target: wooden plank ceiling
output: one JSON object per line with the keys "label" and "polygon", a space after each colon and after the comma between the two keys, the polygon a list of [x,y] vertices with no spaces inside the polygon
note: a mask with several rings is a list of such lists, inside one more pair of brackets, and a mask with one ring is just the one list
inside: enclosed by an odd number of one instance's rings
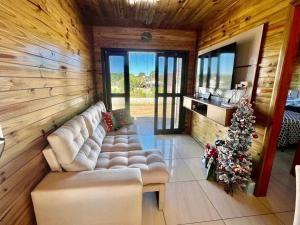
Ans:
{"label": "wooden plank ceiling", "polygon": [[201,22],[205,20],[206,21],[214,17],[215,15],[226,12],[230,12],[233,8],[239,5],[244,1],[241,0],[77,0],[78,3],[86,20],[86,23],[93,25],[106,26],[144,27],[150,28],[183,29],[192,30],[197,29],[201,26]]}

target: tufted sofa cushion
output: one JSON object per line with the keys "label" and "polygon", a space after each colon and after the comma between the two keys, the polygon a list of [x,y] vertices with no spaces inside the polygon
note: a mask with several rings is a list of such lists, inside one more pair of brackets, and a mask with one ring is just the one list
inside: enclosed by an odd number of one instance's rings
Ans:
{"label": "tufted sofa cushion", "polygon": [[75,171],[92,170],[94,169],[99,155],[101,150],[100,146],[93,138],[89,138],[89,133],[86,127],[86,125],[82,116],[76,116],[58,129],[48,136],[48,140],[55,155],[60,165],[67,171]]}
{"label": "tufted sofa cushion", "polygon": [[108,136],[123,135],[137,135],[138,133],[136,125],[132,124],[133,125],[124,126],[119,129],[115,131],[109,132],[107,134]]}
{"label": "tufted sofa cushion", "polygon": [[74,159],[70,164],[62,164],[62,167],[67,171],[77,171],[94,170],[97,162],[98,157],[101,151],[100,147],[92,138],[88,138],[86,142],[83,145]]}
{"label": "tufted sofa cushion", "polygon": [[122,151],[140,150],[143,149],[140,143],[139,138],[137,135],[117,135],[115,136],[106,136],[103,141],[102,146],[102,152]]}
{"label": "tufted sofa cushion", "polygon": [[106,135],[106,130],[103,120],[97,127],[94,131],[91,137],[91,139],[92,139],[101,147],[103,143],[103,141]]}
{"label": "tufted sofa cushion", "polygon": [[70,164],[74,159],[83,145],[86,140],[88,139],[89,135],[88,131],[85,125],[84,119],[80,116],[77,116],[67,122],[51,134],[47,138],[56,156],[59,163],[62,164]]}
{"label": "tufted sofa cushion", "polygon": [[92,106],[90,107],[82,113],[81,114],[83,117],[85,121],[87,129],[88,129],[90,137],[92,135],[94,131],[101,122],[102,118],[101,111],[98,110],[100,109],[94,106]]}
{"label": "tufted sofa cushion", "polygon": [[102,101],[100,101],[96,103],[95,106],[96,107],[102,112],[106,112],[107,111],[105,105]]}
{"label": "tufted sofa cushion", "polygon": [[166,183],[169,179],[169,175],[167,167],[163,159],[162,154],[159,150],[138,150],[140,151],[118,152],[104,152],[100,153],[96,166],[96,170],[112,169],[133,168],[138,168],[141,170],[143,183],[145,185],[149,184],[162,183]]}

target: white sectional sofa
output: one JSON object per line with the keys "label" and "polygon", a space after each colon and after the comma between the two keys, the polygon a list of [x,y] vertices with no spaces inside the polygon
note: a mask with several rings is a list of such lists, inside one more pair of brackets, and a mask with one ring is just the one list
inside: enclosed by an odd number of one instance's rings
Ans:
{"label": "white sectional sofa", "polygon": [[[144,150],[141,145],[136,127],[134,124],[123,127],[116,131],[108,132],[102,120],[102,112],[106,111],[105,105],[100,101],[79,115],[70,120],[48,136],[49,145],[43,152],[46,159],[52,171],[57,173],[50,173],[32,193],[33,202],[38,224],[56,224],[60,220],[64,220],[64,215],[69,214],[77,214],[80,224],[139,224],[141,209],[137,210],[136,207],[142,207],[138,200],[143,195],[139,192],[158,192],[159,208],[163,209],[165,185],[168,181],[169,175],[167,168],[160,151],[156,149]],[[78,209],[69,205],[71,200],[64,200],[64,196],[59,197],[59,193],[67,193],[67,190],[76,190],[80,196],[73,199],[75,203],[80,205],[80,201],[84,202],[89,200],[90,196],[85,197],[85,191],[95,188],[95,196],[98,200],[91,203],[99,202],[93,207],[102,209],[99,212],[106,212],[110,210],[110,214],[114,214],[115,216],[124,215],[124,208],[128,211],[134,210],[136,211],[135,218],[129,217],[128,220],[124,217],[122,223],[117,222],[113,220],[93,223],[83,223],[82,218],[89,215],[82,215]],[[59,215],[53,215],[56,211],[52,212],[52,218],[56,218],[53,223],[45,223],[50,218],[45,219],[46,208],[49,207],[49,203],[45,203],[45,198],[47,187],[51,190],[52,198],[60,198],[60,202],[67,202],[62,210],[70,210],[65,214]],[[135,202],[131,208],[131,204],[126,207],[112,207],[113,204],[100,204],[103,202],[116,201],[114,194],[123,201]],[[83,180],[85,176],[87,180]],[[117,189],[118,193],[114,193]],[[107,218],[106,214],[103,218]]]}

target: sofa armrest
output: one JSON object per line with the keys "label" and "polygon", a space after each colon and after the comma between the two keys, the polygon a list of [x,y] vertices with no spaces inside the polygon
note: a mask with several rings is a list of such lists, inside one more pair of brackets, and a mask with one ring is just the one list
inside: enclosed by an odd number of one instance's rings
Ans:
{"label": "sofa armrest", "polygon": [[63,170],[61,166],[57,160],[57,159],[51,147],[50,146],[49,144],[47,147],[46,145],[46,148],[42,151],[45,158],[51,170],[51,171],[56,172],[62,172]]}
{"label": "sofa armrest", "polygon": [[142,216],[142,190],[143,186],[142,182],[141,173],[139,169],[128,168],[124,169],[100,170],[79,172],[53,173],[48,174],[35,189],[31,194],[37,221],[37,224],[50,225],[68,224],[77,225],[81,224],[100,225],[104,224],[127,225],[140,225]]}

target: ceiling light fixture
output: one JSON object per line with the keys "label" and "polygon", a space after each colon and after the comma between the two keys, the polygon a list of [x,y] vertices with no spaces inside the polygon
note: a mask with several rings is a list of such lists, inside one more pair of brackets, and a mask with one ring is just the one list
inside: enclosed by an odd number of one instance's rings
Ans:
{"label": "ceiling light fixture", "polygon": [[134,5],[138,3],[146,3],[151,4],[155,4],[160,0],[128,0],[128,2],[130,5]]}

